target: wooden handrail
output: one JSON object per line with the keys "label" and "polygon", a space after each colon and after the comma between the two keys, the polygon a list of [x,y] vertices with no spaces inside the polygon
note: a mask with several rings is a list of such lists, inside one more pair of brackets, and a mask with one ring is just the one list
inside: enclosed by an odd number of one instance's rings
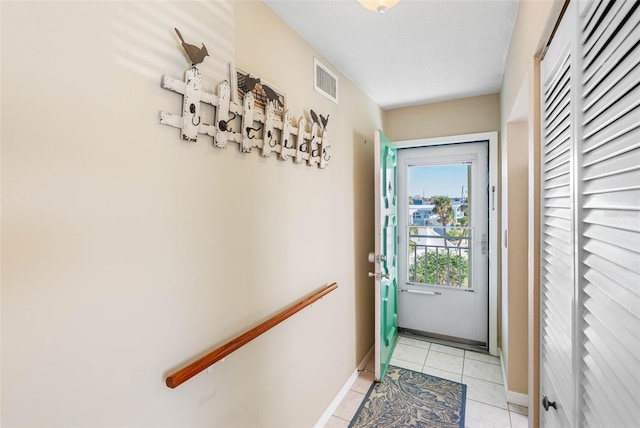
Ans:
{"label": "wooden handrail", "polygon": [[243,334],[216,349],[203,357],[172,374],[166,378],[166,385],[170,388],[175,388],[178,386],[246,344],[275,326],[334,290],[339,287],[336,282],[332,284],[308,297],[305,298]]}

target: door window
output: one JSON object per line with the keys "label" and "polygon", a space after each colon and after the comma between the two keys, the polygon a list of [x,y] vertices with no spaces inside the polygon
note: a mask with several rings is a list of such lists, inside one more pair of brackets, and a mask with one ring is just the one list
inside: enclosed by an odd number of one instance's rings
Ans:
{"label": "door window", "polygon": [[408,283],[423,284],[472,289],[472,280],[470,276],[472,259],[470,242],[474,239],[473,229],[470,225],[470,200],[468,196],[471,184],[470,164],[465,164],[435,166],[409,166],[407,172],[409,196],[405,203],[411,220],[406,228]]}

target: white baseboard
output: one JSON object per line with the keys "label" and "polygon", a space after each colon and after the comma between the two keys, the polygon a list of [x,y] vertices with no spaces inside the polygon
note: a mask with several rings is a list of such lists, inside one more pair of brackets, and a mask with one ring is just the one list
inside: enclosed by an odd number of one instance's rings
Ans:
{"label": "white baseboard", "polygon": [[528,407],[529,403],[528,396],[529,395],[516,392],[509,390],[507,374],[505,366],[504,361],[503,353],[501,348],[499,348],[499,353],[502,372],[504,384],[505,394],[505,398],[508,403],[516,404],[521,406]]}
{"label": "white baseboard", "polygon": [[506,390],[506,399],[508,403],[516,404],[528,408],[529,404],[528,397],[528,395],[508,390]]}
{"label": "white baseboard", "polygon": [[369,359],[373,356],[374,348],[372,347],[367,353],[355,370],[348,379],[315,425],[314,428],[320,428],[324,427],[339,405],[347,394],[354,382],[356,381],[361,370],[364,369]]}

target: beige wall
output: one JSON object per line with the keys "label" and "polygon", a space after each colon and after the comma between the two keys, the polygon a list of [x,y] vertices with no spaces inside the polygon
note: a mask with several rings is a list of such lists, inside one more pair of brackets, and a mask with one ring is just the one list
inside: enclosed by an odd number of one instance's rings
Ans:
{"label": "beige wall", "polygon": [[500,123],[500,99],[499,94],[487,95],[453,100],[411,107],[402,108],[385,111],[385,133],[393,141],[397,141],[446,136],[495,131],[499,129]]}
{"label": "beige wall", "polygon": [[548,40],[565,0],[521,0],[518,5],[518,10],[506,61],[502,88],[500,93],[501,105],[501,117],[502,125],[506,124],[520,90],[521,85],[528,74],[533,63],[533,58],[541,52]]}
{"label": "beige wall", "polygon": [[[509,152],[528,153],[527,165],[518,157],[509,168],[505,178],[509,183],[509,215],[523,203],[522,198],[515,195],[527,195],[527,217],[525,225],[520,224],[514,229],[509,225],[509,242],[526,242],[527,253],[518,257],[517,266],[527,266],[527,291],[518,283],[522,278],[509,278],[509,316],[522,309],[524,301],[527,307],[527,319],[525,324],[521,316],[517,316],[517,324],[509,323],[509,337],[529,337],[524,351],[525,343],[520,340],[516,342],[510,341],[507,351],[511,358],[525,354],[533,357],[528,359],[528,367],[509,362],[506,387],[510,391],[518,393],[526,376],[529,405],[529,425],[538,426],[538,391],[537,384],[539,327],[538,323],[539,267],[539,247],[536,239],[539,232],[537,213],[539,209],[537,194],[538,170],[530,171],[531,167],[535,168],[539,165],[533,155],[539,151],[539,87],[536,56],[540,54],[549,38],[563,5],[564,0],[524,0],[519,2],[517,17],[509,48],[500,98],[501,102],[501,131]],[[523,121],[527,124],[526,133],[513,123]],[[512,271],[511,260],[512,252],[509,251],[509,272]]]}
{"label": "beige wall", "polygon": [[507,266],[503,266],[502,285],[503,310],[502,323],[509,328],[503,329],[503,350],[509,390],[527,395],[527,312],[527,232],[528,204],[527,182],[528,178],[527,122],[513,122],[508,124],[505,141],[511,144],[503,154],[503,176],[508,176],[508,187],[503,193],[507,197],[502,201],[509,201],[503,207],[503,212],[507,211],[507,218],[502,221],[503,230],[502,251],[508,262]]}
{"label": "beige wall", "polygon": [[[382,110],[341,75],[339,106],[317,95],[312,89],[313,49],[260,2],[54,2],[2,2],[2,426],[309,426],[314,424],[373,343],[373,287],[367,273],[366,253],[372,249],[372,134],[382,126]],[[179,130],[158,124],[158,110],[179,113],[182,97],[159,87],[162,73],[181,78],[188,65],[172,30],[176,25],[191,43],[205,42],[211,55],[201,67],[207,91],[226,78],[229,61],[286,91],[288,106],[296,117],[311,108],[331,117],[332,158],[326,170],[261,157],[258,153],[240,154],[235,144],[225,149],[214,148],[209,137],[200,136],[197,144],[180,141]],[[341,288],[290,319],[175,390],[164,387],[164,377],[174,369],[240,333],[306,295],[335,280]]]}

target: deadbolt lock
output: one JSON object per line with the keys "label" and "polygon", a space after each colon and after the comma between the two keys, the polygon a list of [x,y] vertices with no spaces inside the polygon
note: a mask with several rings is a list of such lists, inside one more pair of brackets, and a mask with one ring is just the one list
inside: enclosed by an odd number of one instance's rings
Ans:
{"label": "deadbolt lock", "polygon": [[384,261],[386,261],[386,256],[383,254],[377,255],[376,256],[374,252],[370,252],[368,256],[368,261],[371,263],[380,263]]}

